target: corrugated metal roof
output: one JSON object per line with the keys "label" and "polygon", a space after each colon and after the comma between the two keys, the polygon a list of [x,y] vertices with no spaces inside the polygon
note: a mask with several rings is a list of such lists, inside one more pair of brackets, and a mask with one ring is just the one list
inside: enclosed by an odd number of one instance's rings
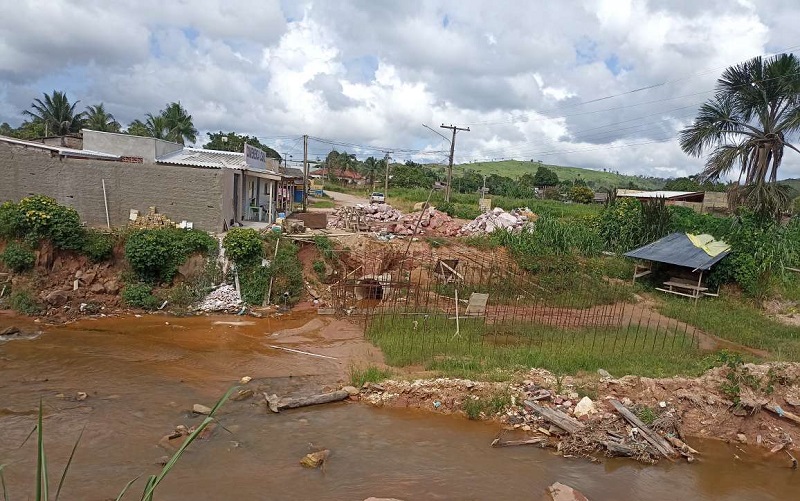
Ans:
{"label": "corrugated metal roof", "polygon": [[694,245],[685,233],[673,233],[654,242],[624,254],[627,257],[682,266],[696,270],[707,270],[730,253],[730,249],[715,256],[710,256],[702,249]]}
{"label": "corrugated metal roof", "polygon": [[279,176],[276,172],[268,170],[253,169],[246,164],[245,158],[243,153],[185,147],[183,149],[157,158],[158,163],[221,169],[226,168],[269,174]]}
{"label": "corrugated metal roof", "polygon": [[49,151],[57,153],[62,156],[72,157],[91,158],[110,160],[118,160],[121,156],[91,150],[87,150],[47,145],[32,141],[22,140],[5,136],[0,136],[0,140],[7,143]]}
{"label": "corrugated metal roof", "polygon": [[660,190],[658,191],[647,191],[618,193],[618,196],[622,197],[645,198],[663,198],[667,199],[691,196],[703,195],[703,192],[668,191],[664,190]]}

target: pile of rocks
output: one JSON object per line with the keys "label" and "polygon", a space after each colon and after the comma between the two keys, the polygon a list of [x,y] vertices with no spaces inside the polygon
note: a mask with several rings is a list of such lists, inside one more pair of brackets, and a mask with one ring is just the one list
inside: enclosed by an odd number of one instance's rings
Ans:
{"label": "pile of rocks", "polygon": [[411,213],[399,219],[396,224],[387,226],[387,231],[399,235],[410,235],[414,234],[414,229],[417,228],[416,234],[436,234],[446,236],[453,236],[458,233],[459,227],[449,215],[437,210],[433,207],[429,207],[423,211]]}
{"label": "pile of rocks", "polygon": [[361,207],[364,211],[365,219],[368,221],[391,222],[400,220],[404,215],[399,210],[395,209],[389,204],[378,204],[374,203],[367,206],[358,205],[357,207]]}
{"label": "pile of rocks", "polygon": [[157,228],[174,227],[177,225],[163,214],[158,214],[156,207],[149,207],[148,213],[143,215],[139,214],[130,226],[137,228],[143,228],[150,229]]}
{"label": "pile of rocks", "polygon": [[527,224],[536,220],[537,216],[527,208],[520,208],[507,212],[501,208],[497,207],[490,211],[480,215],[472,221],[464,225],[461,229],[460,234],[465,235],[470,235],[491,233],[497,230],[514,231],[519,231]]}
{"label": "pile of rocks", "polygon": [[209,293],[198,305],[196,309],[205,312],[219,312],[221,311],[234,312],[239,310],[242,304],[241,297],[233,285],[224,285]]}

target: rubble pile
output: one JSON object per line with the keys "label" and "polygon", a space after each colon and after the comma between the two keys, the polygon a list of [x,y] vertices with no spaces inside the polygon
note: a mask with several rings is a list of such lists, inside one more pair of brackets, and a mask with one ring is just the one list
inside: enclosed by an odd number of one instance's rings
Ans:
{"label": "rubble pile", "polygon": [[143,215],[139,214],[131,224],[132,227],[146,229],[169,228],[175,227],[177,225],[166,216],[158,213],[156,207],[149,207],[148,213]]}
{"label": "rubble pile", "polygon": [[390,204],[381,204],[373,203],[366,206],[357,205],[363,209],[364,215],[366,221],[387,222],[399,221],[404,215],[398,210],[393,208]]}
{"label": "rubble pile", "polygon": [[210,312],[236,312],[241,308],[242,302],[241,297],[233,285],[223,285],[210,293],[196,307],[197,311]]}
{"label": "rubble pile", "polygon": [[501,208],[497,207],[489,211],[480,215],[473,220],[462,227],[460,233],[462,235],[470,235],[491,233],[499,229],[507,231],[520,231],[524,226],[530,222],[535,222],[537,216],[529,208],[518,208],[511,211],[507,212]]}
{"label": "rubble pile", "polygon": [[396,224],[387,226],[387,231],[399,235],[413,235],[415,226],[417,229],[417,234],[433,234],[445,236],[454,236],[458,233],[459,225],[447,214],[437,210],[433,207],[429,207],[422,211],[408,214],[399,219]]}

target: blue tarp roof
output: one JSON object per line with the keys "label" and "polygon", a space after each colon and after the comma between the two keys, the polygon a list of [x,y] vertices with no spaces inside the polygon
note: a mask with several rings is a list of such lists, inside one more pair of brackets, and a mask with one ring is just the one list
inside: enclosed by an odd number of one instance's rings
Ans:
{"label": "blue tarp roof", "polygon": [[715,264],[729,254],[730,250],[722,252],[716,256],[710,256],[702,249],[694,245],[685,233],[673,233],[654,242],[623,254],[627,257],[682,266],[696,270],[708,270]]}

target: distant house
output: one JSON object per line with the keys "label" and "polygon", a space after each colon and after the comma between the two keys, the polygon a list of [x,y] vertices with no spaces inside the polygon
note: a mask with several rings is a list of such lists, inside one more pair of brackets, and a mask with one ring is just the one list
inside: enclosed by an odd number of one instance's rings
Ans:
{"label": "distant house", "polygon": [[68,147],[56,145],[61,141],[33,142],[0,136],[0,173],[4,179],[0,186],[0,201],[15,200],[34,194],[42,194],[55,198],[59,203],[74,207],[89,226],[106,226],[107,218],[114,227],[127,225],[132,209],[144,213],[153,206],[174,221],[191,221],[194,227],[210,231],[222,231],[234,224],[250,221],[273,222],[278,212],[289,212],[295,207],[294,196],[296,181],[294,174],[279,173],[277,160],[247,161],[243,153],[193,148],[153,138],[84,130],[79,141],[71,137]]}
{"label": "distant house", "polygon": [[728,200],[727,193],[721,192],[699,192],[667,191],[663,190],[657,191],[651,191],[629,190],[618,189],[616,193],[616,197],[622,197],[635,198],[641,201],[660,198],[664,199],[667,205],[688,207],[700,213],[715,212],[724,212],[728,210]]}
{"label": "distant house", "polygon": [[357,172],[349,170],[342,171],[335,169],[321,168],[309,172],[309,176],[313,178],[323,178],[328,179],[333,178],[341,180],[348,184],[358,185],[362,185],[366,184],[366,178]]}
{"label": "distant house", "polygon": [[608,201],[608,196],[610,195],[606,192],[595,192],[593,196],[593,203],[604,204]]}

